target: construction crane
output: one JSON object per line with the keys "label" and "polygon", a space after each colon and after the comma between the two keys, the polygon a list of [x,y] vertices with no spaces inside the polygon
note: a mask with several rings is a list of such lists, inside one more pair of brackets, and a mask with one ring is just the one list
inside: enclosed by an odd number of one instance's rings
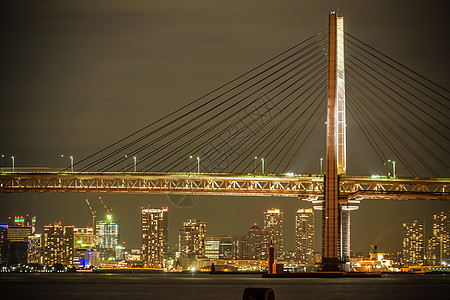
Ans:
{"label": "construction crane", "polygon": [[93,210],[88,199],[86,198],[85,200],[91,212],[93,221],[92,220],[93,233],[95,234],[96,229],[95,228],[96,226],[95,225],[96,211]]}
{"label": "construction crane", "polygon": [[102,199],[101,195],[99,198],[100,203],[101,202],[105,209],[107,213],[107,214],[111,214],[112,213],[112,209],[108,209],[106,205]]}

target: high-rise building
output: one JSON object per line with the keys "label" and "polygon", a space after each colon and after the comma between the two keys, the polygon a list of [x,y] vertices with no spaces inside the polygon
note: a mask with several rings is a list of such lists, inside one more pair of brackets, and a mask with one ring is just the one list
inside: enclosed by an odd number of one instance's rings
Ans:
{"label": "high-rise building", "polygon": [[206,222],[202,222],[197,220],[189,220],[183,223],[183,227],[179,233],[179,247],[180,257],[185,258],[201,258],[205,256],[205,246],[206,226]]}
{"label": "high-rise building", "polygon": [[433,215],[433,230],[432,235],[429,239],[427,245],[427,251],[426,256],[427,260],[427,264],[432,265],[442,265],[446,261],[450,260],[450,214],[444,212],[440,212],[442,213]]}
{"label": "high-rise building", "polygon": [[424,239],[424,221],[419,221],[415,220],[410,223],[403,223],[403,232],[402,230],[403,242],[402,253],[403,259],[402,263],[404,267],[418,265],[423,265],[424,261],[425,250]]}
{"label": "high-rise building", "polygon": [[27,262],[30,263],[40,264],[43,263],[42,258],[41,238],[41,234],[35,233],[28,236],[27,255]]}
{"label": "high-rise building", "polygon": [[168,254],[168,207],[164,207],[160,209],[152,208],[141,208],[142,249],[144,263],[146,267],[157,268],[163,268],[165,265],[165,259]]}
{"label": "high-rise building", "polygon": [[96,223],[96,236],[97,248],[100,254],[100,261],[116,261],[116,248],[119,244],[119,226],[120,224],[118,220],[114,220],[112,215],[108,213],[106,220],[98,220]]}
{"label": "high-rise building", "polygon": [[247,234],[244,234],[240,235],[236,235],[233,237],[232,248],[232,254],[233,260],[244,260],[248,259],[248,236]]}
{"label": "high-rise building", "polygon": [[23,217],[15,217],[13,224],[14,225],[8,225],[7,230],[7,262],[9,265],[26,264],[27,262],[27,254],[28,236],[31,235],[33,226],[25,223]]}
{"label": "high-rise building", "polygon": [[264,231],[265,229],[267,239],[263,246],[267,249],[271,241],[275,249],[275,258],[277,259],[281,258],[284,250],[283,227],[283,213],[278,209],[273,208],[264,212]]}
{"label": "high-rise building", "polygon": [[50,266],[56,264],[71,265],[73,264],[74,248],[74,226],[62,226],[60,222],[58,223],[54,222],[56,223],[44,226],[44,264]]}
{"label": "high-rise building", "polygon": [[14,218],[10,217],[9,218],[9,225],[12,226],[27,227],[31,227],[32,233],[36,232],[35,231],[36,219],[37,221],[36,216],[31,216],[28,214],[25,216],[15,216]]}
{"label": "high-rise building", "polygon": [[74,229],[74,248],[93,248],[94,246],[94,239],[93,228],[89,227],[80,228],[76,227]]}
{"label": "high-rise building", "polygon": [[314,264],[313,256],[314,256],[313,248],[314,244],[314,214],[312,209],[298,209],[296,214],[295,221],[295,235],[296,239],[295,248],[296,259],[300,262],[304,264]]}
{"label": "high-rise building", "polygon": [[232,250],[233,240],[231,236],[217,235],[213,236],[205,236],[205,255],[207,258],[216,260],[221,259],[232,259],[233,255],[232,254]]}
{"label": "high-rise building", "polygon": [[250,228],[247,235],[247,247],[248,259],[257,260],[262,259],[266,259],[267,254],[267,250],[264,247],[264,239],[265,231],[261,230],[257,223],[254,223]]}
{"label": "high-rise building", "polygon": [[8,263],[7,262],[7,249],[8,245],[7,240],[7,231],[8,225],[4,224],[3,224],[1,225],[0,226],[0,264]]}
{"label": "high-rise building", "polygon": [[26,242],[29,235],[31,235],[32,231],[32,227],[30,226],[19,226],[13,225],[7,227],[7,238],[8,242]]}

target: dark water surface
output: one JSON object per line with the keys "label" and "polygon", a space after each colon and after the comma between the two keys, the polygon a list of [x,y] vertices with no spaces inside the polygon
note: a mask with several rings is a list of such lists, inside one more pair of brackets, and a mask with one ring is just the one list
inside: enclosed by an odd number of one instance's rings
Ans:
{"label": "dark water surface", "polygon": [[91,299],[95,300],[136,299],[242,299],[243,292],[246,287],[269,287],[273,289],[277,300],[288,299],[419,299],[450,299],[450,275],[388,275],[381,278],[296,278],[264,279],[259,275],[243,275],[175,274],[77,274],[24,274],[0,273],[0,299]]}

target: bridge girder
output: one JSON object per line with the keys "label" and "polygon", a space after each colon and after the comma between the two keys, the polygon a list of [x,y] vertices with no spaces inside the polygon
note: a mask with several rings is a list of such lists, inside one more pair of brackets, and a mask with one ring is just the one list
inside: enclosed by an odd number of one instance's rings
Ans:
{"label": "bridge girder", "polygon": [[[157,173],[69,173],[51,172],[39,173],[17,172],[0,174],[0,192],[63,192],[86,193],[124,193],[147,194],[179,194],[202,195],[263,196],[273,196],[307,198],[311,196],[322,196],[324,191],[323,177],[319,175],[303,176],[270,175],[258,176],[247,174],[197,174],[179,173],[175,174]],[[450,200],[450,179],[446,178],[379,178],[347,176],[341,176],[339,183],[340,203],[344,203],[350,199],[413,199]]]}

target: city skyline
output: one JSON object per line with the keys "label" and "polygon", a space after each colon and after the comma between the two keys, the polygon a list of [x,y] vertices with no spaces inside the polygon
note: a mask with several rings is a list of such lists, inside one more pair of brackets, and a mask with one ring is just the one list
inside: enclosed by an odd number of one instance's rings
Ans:
{"label": "city skyline", "polygon": [[[67,15],[69,10],[63,7],[49,7],[49,19],[43,20],[39,9],[26,11],[31,17],[20,26],[14,27],[14,17],[24,11],[13,6],[6,20],[18,35],[7,35],[11,45],[21,44],[23,49],[35,49],[28,52],[17,52],[14,48],[4,47],[4,57],[11,57],[5,64],[5,74],[11,74],[4,83],[4,97],[2,117],[5,121],[1,131],[3,165],[11,166],[11,156],[15,157],[16,167],[35,166],[58,168],[70,167],[72,158],[75,162],[114,140],[146,124],[148,120],[168,113],[185,102],[254,66],[326,26],[325,18],[320,18],[331,9],[329,3],[307,7],[314,18],[298,18],[299,4],[293,4],[281,22],[267,18],[253,19],[253,23],[244,18],[238,18],[239,25],[230,25],[227,18],[218,18],[214,30],[201,30],[211,23],[207,14],[196,23],[188,17],[168,26],[153,18],[138,19],[147,26],[127,26],[119,28],[136,35],[119,35],[131,43],[141,41],[138,47],[131,49],[115,44],[116,35],[108,31],[104,32],[96,19],[87,18],[94,29],[89,35],[71,22],[84,15],[79,6],[74,7],[76,13],[65,22],[59,20],[60,15]],[[447,41],[437,33],[448,22],[439,7],[409,6],[406,14],[402,5],[381,3],[373,4],[378,15],[367,12],[362,4],[352,3],[339,8],[345,13],[347,30],[355,35],[441,85],[448,86],[446,53],[448,49]],[[170,227],[177,227],[187,217],[204,219],[215,232],[221,233],[221,227],[228,226],[231,231],[244,233],[249,223],[244,217],[238,217],[234,223],[227,218],[240,209],[243,215],[253,215],[252,222],[263,224],[255,212],[277,206],[291,216],[299,207],[309,208],[308,204],[298,204],[298,200],[277,198],[269,199],[239,199],[228,197],[198,197],[200,202],[193,208],[178,211],[174,197],[158,196],[108,195],[113,207],[129,225],[122,229],[130,238],[130,245],[139,244],[139,236],[134,233],[135,215],[130,205],[138,207],[149,202],[157,206],[169,206],[175,217]],[[446,209],[448,205],[444,203],[417,203],[410,201],[403,203],[377,200],[377,204],[365,200],[358,211],[352,213],[352,244],[357,251],[363,251],[369,244],[376,243],[388,249],[399,249],[398,241],[401,231],[391,232],[392,219],[425,219],[433,212]],[[84,225],[79,216],[90,220],[89,213],[78,195],[2,195],[0,220],[29,206],[45,225],[54,221],[55,212],[60,212],[69,224]],[[319,157],[323,156],[323,146],[310,146],[300,159],[303,164],[299,171],[319,173]],[[367,161],[356,154],[348,164],[349,172],[356,174],[370,174],[384,172],[370,157]],[[362,153],[357,134],[349,135],[349,152]],[[33,22],[59,27],[64,34],[55,36],[44,28],[32,26]],[[116,26],[97,6],[91,11],[112,28]],[[172,65],[166,61],[176,61],[180,56],[176,49],[187,49],[192,60],[182,60]],[[89,81],[91,69],[112,71],[95,77],[98,82]],[[114,70],[129,71],[134,68],[139,71],[123,80]],[[181,23],[192,29],[187,36],[173,31]],[[169,31],[183,47],[167,42],[165,35]],[[22,114],[13,117],[14,103],[23,103]],[[195,10],[188,7],[170,7],[170,13]],[[42,35],[45,43],[33,43],[32,34]],[[211,12],[223,17],[231,12],[209,8]],[[143,6],[143,15],[162,8]],[[148,40],[159,41],[159,49],[139,36],[149,36]],[[285,227],[290,237],[295,229],[290,221]],[[86,46],[86,56],[73,50],[82,45]],[[106,63],[96,57],[99,53],[107,54]],[[263,15],[271,10],[262,3],[260,8]],[[105,43],[115,45],[106,51],[100,51]],[[422,43],[417,43],[411,32],[420,35]],[[246,15],[253,11],[254,7],[242,7]],[[314,135],[316,144],[323,140],[323,135]],[[169,88],[172,80],[177,83],[178,89]],[[398,174],[406,172],[399,161]],[[124,17],[135,20],[134,11]],[[75,91],[86,91],[73,99]],[[93,103],[96,108],[92,111],[85,109]],[[271,165],[271,159],[266,157],[266,167]],[[64,76],[60,76],[62,70],[71,70]],[[149,101],[149,95],[162,101]],[[255,32],[253,26],[258,28],[256,35],[243,33]],[[130,99],[125,106],[121,105],[123,99]],[[17,94],[17,90],[25,91],[23,97]],[[293,249],[293,240],[285,242]],[[111,8],[121,12],[121,5]],[[219,208],[226,216],[218,216]],[[385,5],[391,9],[376,9]],[[94,67],[89,61],[99,62]],[[225,45],[241,45],[230,48]],[[222,38],[217,39],[216,30]],[[125,115],[134,115],[131,120]],[[64,124],[55,127],[54,123]]]}

